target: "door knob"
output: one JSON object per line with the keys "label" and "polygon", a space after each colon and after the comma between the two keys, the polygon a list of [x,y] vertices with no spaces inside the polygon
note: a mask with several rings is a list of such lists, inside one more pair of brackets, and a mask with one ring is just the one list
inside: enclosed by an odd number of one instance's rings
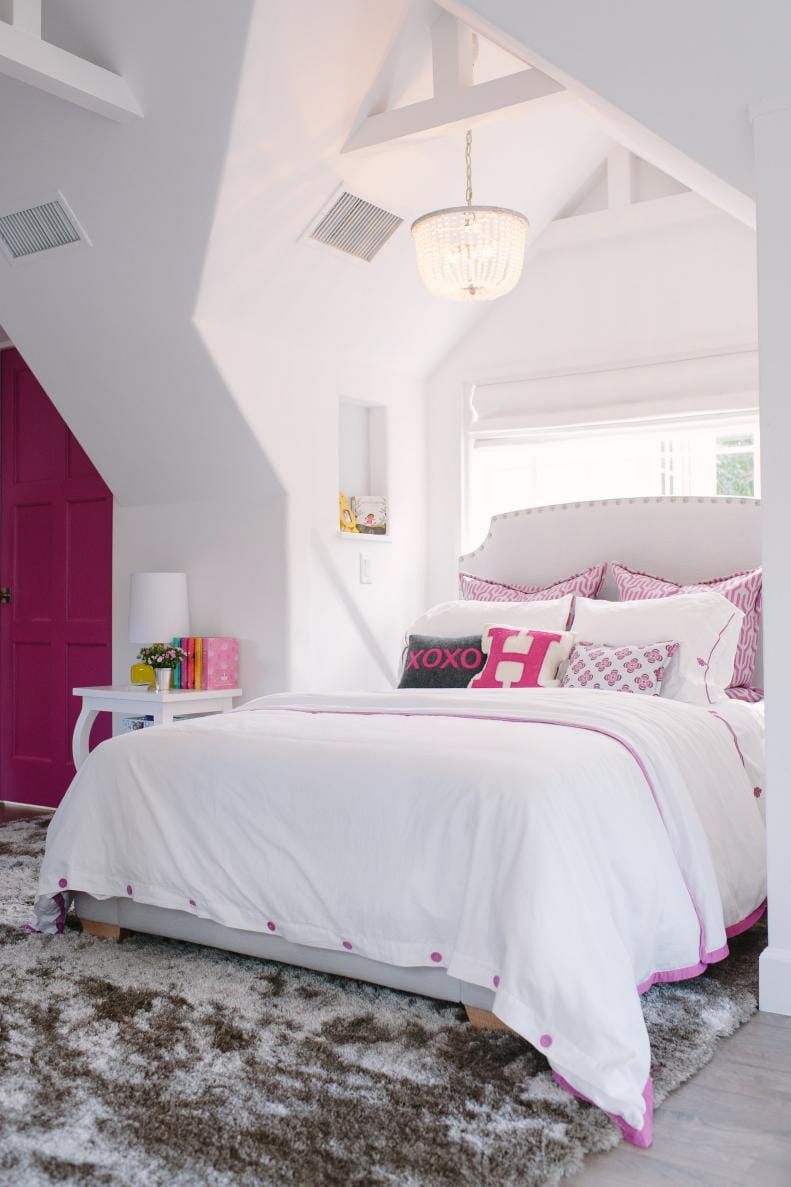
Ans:
{"label": "door knob", "polygon": [[12,595],[10,587],[0,587],[0,604],[6,604],[10,603],[12,599]]}

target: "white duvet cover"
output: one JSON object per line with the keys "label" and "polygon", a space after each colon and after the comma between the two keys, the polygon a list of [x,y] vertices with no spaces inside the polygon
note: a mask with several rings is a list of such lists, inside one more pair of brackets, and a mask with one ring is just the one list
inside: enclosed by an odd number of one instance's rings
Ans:
{"label": "white duvet cover", "polygon": [[709,709],[658,698],[559,689],[480,692],[465,690],[263,698],[231,714],[143,730],[102,744],[80,769],[50,826],[37,903],[37,928],[52,930],[66,894],[79,889],[97,897],[129,896],[142,903],[188,911],[234,928],[272,931],[295,943],[343,949],[400,966],[438,965],[457,978],[495,989],[494,1013],[547,1055],[554,1071],[572,1088],[622,1120],[625,1133],[640,1145],[650,1142],[650,1052],[638,992],[654,982],[692,976],[727,954],[726,929],[742,928],[765,899],[761,708],[734,701]]}

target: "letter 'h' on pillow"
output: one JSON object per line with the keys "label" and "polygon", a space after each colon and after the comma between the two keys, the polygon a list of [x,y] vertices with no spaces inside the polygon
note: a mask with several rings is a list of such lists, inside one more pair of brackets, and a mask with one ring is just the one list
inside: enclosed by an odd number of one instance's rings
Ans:
{"label": "letter 'h' on pillow", "polygon": [[469,682],[470,689],[483,689],[557,687],[559,666],[568,658],[575,641],[575,635],[570,632],[552,632],[493,625],[486,625],[482,637],[482,647],[486,660],[483,670]]}

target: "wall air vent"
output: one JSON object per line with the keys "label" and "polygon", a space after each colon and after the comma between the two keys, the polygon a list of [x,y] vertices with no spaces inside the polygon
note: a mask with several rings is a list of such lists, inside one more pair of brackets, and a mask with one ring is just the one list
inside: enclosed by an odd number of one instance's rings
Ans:
{"label": "wall air vent", "polygon": [[15,260],[81,241],[90,243],[62,196],[58,195],[56,199],[14,211],[0,216],[0,245],[11,259]]}
{"label": "wall air vent", "polygon": [[403,221],[400,217],[344,190],[321,215],[308,234],[308,238],[368,262],[373,259]]}

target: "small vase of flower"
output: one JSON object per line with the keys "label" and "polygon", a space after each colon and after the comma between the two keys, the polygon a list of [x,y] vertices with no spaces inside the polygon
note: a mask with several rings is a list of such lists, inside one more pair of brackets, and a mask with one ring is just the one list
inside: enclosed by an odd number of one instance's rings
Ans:
{"label": "small vase of flower", "polygon": [[138,654],[138,659],[151,666],[154,672],[156,691],[164,691],[170,689],[172,685],[172,674],[175,667],[188,657],[186,653],[182,648],[175,645],[167,645],[163,643],[155,643],[151,645],[142,647]]}

